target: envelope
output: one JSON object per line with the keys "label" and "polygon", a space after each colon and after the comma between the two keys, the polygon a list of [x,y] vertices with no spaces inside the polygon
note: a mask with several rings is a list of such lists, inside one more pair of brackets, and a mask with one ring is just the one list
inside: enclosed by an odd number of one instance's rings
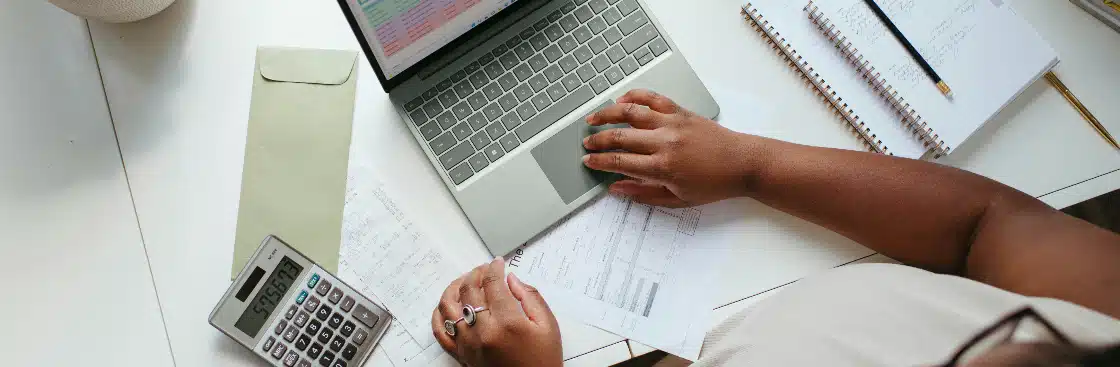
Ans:
{"label": "envelope", "polygon": [[356,86],[358,53],[351,51],[262,47],[258,49],[250,111],[231,277],[236,277],[264,238],[271,234],[278,236],[328,271],[337,272]]}

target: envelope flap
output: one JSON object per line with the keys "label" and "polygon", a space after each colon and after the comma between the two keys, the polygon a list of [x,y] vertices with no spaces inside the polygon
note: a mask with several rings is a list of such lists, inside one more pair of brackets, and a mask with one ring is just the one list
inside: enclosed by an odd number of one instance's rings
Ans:
{"label": "envelope flap", "polygon": [[345,83],[350,79],[356,64],[357,53],[352,51],[292,48],[267,48],[263,47],[258,49],[259,71],[264,78],[271,81],[329,85],[340,85]]}

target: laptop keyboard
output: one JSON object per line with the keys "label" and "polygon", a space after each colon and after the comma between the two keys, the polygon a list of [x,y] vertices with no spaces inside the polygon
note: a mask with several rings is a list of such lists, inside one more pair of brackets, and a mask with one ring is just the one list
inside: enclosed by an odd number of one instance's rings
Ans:
{"label": "laptop keyboard", "polygon": [[667,51],[668,45],[635,0],[570,0],[541,20],[491,50],[417,98],[405,104],[405,108],[418,127],[423,139],[438,157],[442,167],[457,185],[507,154],[515,151],[520,145]]}

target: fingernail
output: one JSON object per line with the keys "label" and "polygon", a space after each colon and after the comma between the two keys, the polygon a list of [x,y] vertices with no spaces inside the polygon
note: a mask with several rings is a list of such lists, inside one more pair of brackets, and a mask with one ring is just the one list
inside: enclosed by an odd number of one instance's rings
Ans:
{"label": "fingernail", "polygon": [[523,284],[521,280],[518,278],[516,274],[511,272],[511,273],[508,274],[508,277],[514,282],[518,284],[518,285]]}
{"label": "fingernail", "polygon": [[585,120],[588,123],[592,123],[594,115],[590,115],[586,117]]}
{"label": "fingernail", "polygon": [[586,146],[588,145],[590,140],[590,136],[583,138],[583,145]]}
{"label": "fingernail", "polygon": [[590,155],[588,154],[589,155],[584,155],[582,158],[583,163],[586,164],[588,163],[590,159]]}
{"label": "fingernail", "polygon": [[504,262],[504,257],[501,256],[494,258],[493,262],[496,263]]}

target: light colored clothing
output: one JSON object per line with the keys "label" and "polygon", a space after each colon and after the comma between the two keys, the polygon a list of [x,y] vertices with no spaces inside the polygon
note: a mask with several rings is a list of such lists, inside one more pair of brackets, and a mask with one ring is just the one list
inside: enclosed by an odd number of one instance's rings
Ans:
{"label": "light colored clothing", "polygon": [[937,274],[901,265],[867,264],[844,267],[792,284],[769,298],[731,317],[707,335],[697,367],[722,366],[911,366],[943,363],[970,338],[1008,314],[1028,304],[1079,344],[1094,345],[1120,342],[1120,320],[1065,301],[1027,297],[963,278]]}

